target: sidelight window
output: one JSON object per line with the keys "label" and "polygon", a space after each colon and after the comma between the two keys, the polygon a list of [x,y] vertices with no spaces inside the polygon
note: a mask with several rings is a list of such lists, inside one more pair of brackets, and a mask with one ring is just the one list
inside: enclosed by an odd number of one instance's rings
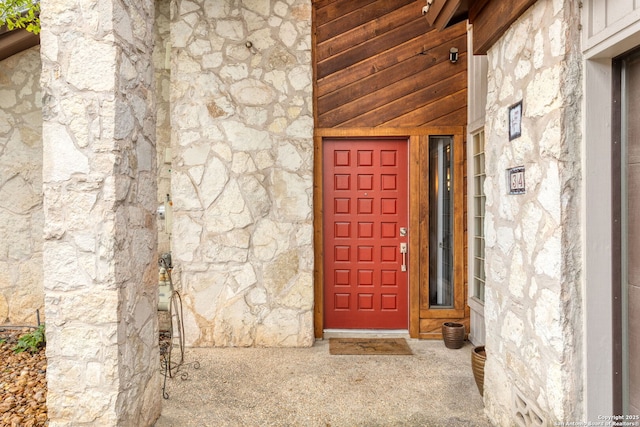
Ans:
{"label": "sidelight window", "polygon": [[454,304],[454,273],[453,269],[454,241],[454,208],[453,204],[454,198],[453,188],[454,184],[453,167],[453,139],[449,136],[435,136],[430,138],[429,157],[429,203],[430,245],[429,306],[439,308],[452,308]]}
{"label": "sidelight window", "polygon": [[473,168],[474,190],[473,201],[474,205],[473,212],[473,274],[472,295],[479,300],[484,302],[485,298],[485,237],[484,226],[486,197],[484,191],[484,184],[486,176],[485,169],[485,155],[484,148],[485,144],[484,129],[473,136]]}

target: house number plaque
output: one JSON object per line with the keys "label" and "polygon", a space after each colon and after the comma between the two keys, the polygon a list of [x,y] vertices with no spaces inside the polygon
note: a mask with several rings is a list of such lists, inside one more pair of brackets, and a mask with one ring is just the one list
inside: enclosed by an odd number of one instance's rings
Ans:
{"label": "house number plaque", "polygon": [[507,175],[509,191],[509,194],[516,195],[523,194],[526,192],[525,179],[525,169],[523,166],[507,169]]}

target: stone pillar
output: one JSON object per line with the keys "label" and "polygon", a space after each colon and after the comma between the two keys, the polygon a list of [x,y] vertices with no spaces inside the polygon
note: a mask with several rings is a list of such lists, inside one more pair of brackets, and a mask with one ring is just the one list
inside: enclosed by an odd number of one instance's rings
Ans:
{"label": "stone pillar", "polygon": [[[579,52],[579,9],[575,1],[539,0],[488,51],[488,85],[486,123],[486,162],[487,178],[484,185],[487,200],[485,222],[487,283],[485,309],[487,361],[485,367],[484,400],[487,413],[495,425],[512,426],[515,420],[542,419],[547,426],[562,421],[581,420],[582,402],[582,352],[581,227],[579,211],[581,194],[581,130],[582,73]],[[508,195],[506,169],[524,165],[526,190],[522,195]],[[520,101],[523,106],[521,137],[509,141],[508,108]]]}
{"label": "stone pillar", "polygon": [[45,221],[43,255],[48,368],[47,373],[50,426],[149,426],[159,417],[161,403],[157,330],[157,277],[155,213],[156,203],[155,124],[152,56],[154,4],[152,0],[121,2],[117,0],[42,0],[42,36],[41,40],[43,101],[43,182]]}

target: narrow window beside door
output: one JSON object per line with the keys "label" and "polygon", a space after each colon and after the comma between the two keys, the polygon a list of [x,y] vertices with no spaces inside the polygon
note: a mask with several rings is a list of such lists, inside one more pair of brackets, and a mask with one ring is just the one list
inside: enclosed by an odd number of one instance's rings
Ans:
{"label": "narrow window beside door", "polygon": [[430,307],[439,308],[452,308],[454,304],[454,284],[453,263],[454,245],[453,188],[454,184],[453,169],[453,139],[449,136],[430,137],[429,158],[429,187],[430,245],[430,249],[429,302]]}
{"label": "narrow window beside door", "polygon": [[484,191],[484,184],[486,176],[485,170],[484,135],[484,129],[473,136],[473,154],[474,176],[474,219],[473,224],[474,228],[473,275],[473,296],[484,303],[485,297],[485,240],[484,225],[486,198]]}

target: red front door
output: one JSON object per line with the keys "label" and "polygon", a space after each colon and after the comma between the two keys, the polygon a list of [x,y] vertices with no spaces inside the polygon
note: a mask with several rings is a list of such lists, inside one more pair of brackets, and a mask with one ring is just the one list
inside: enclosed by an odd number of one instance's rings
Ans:
{"label": "red front door", "polygon": [[324,227],[324,329],[408,329],[408,276],[406,271],[407,261],[406,247],[408,243],[407,230],[408,222],[407,139],[373,139],[359,140],[329,139],[323,141],[324,185],[323,189]]}

